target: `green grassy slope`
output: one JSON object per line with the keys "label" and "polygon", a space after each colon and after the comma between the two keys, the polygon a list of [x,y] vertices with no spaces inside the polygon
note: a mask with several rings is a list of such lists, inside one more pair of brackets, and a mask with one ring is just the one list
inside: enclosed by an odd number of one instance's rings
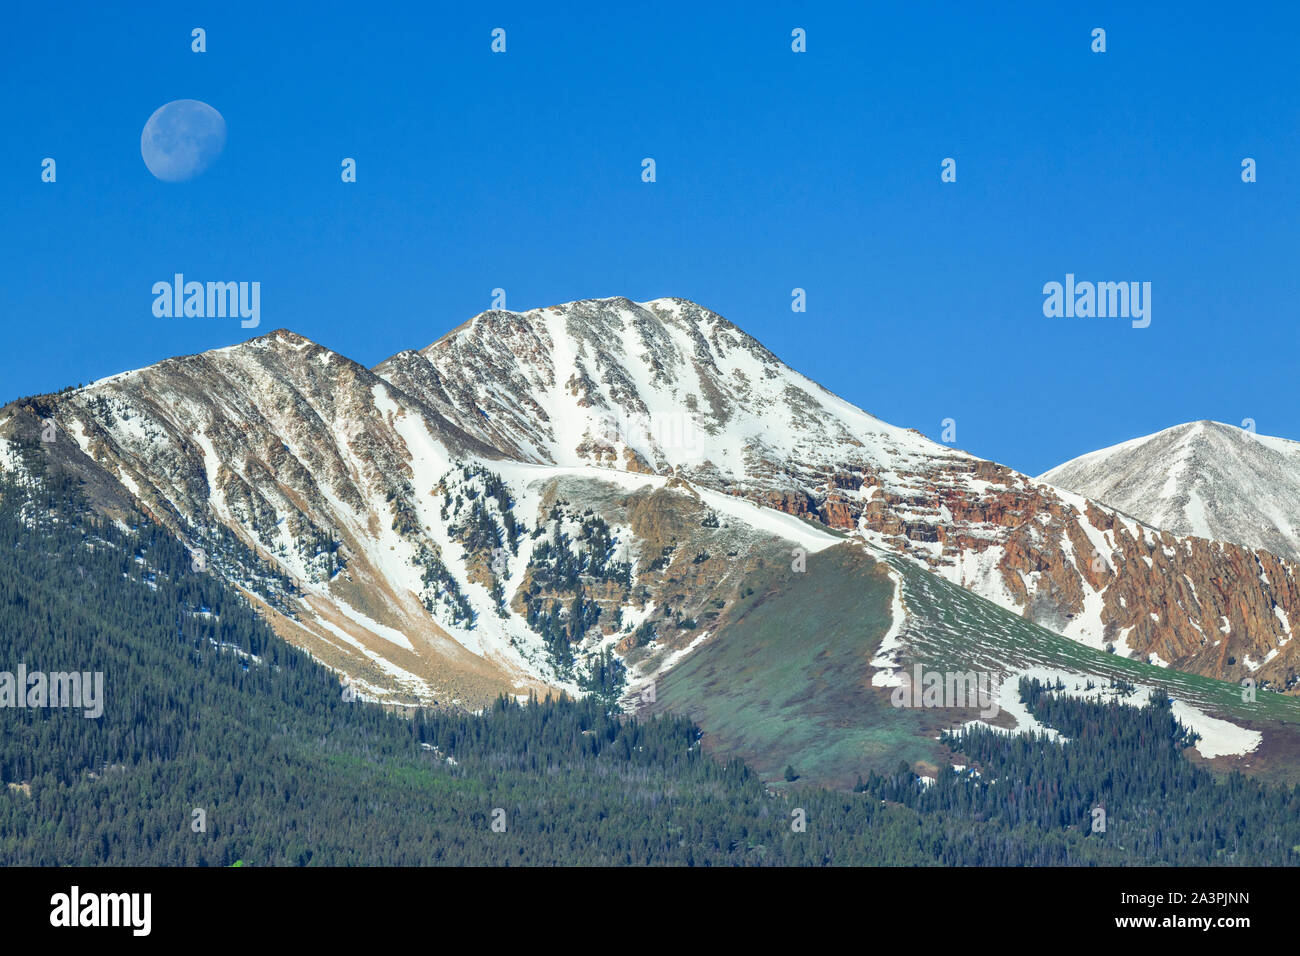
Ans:
{"label": "green grassy slope", "polygon": [[1027,668],[1040,667],[1166,688],[1170,695],[1210,714],[1264,732],[1265,743],[1255,755],[1219,760],[1281,783],[1300,780],[1294,754],[1300,747],[1300,700],[1262,691],[1253,702],[1244,702],[1238,685],[1161,668],[1092,649],[1040,627],[901,558],[876,556],[848,541],[810,557],[806,574],[779,569],[752,583],[756,592],[731,612],[720,630],[657,682],[654,710],[685,713],[704,729],[709,748],[745,759],[765,780],[778,781],[788,763],[806,780],[837,787],[851,784],[857,773],[891,770],[901,761],[942,765],[946,753],[935,739],[939,732],[978,716],[973,709],[924,710],[892,707],[889,688],[872,687],[870,663],[891,623],[892,584],[887,567],[901,578],[908,619],[902,633],[904,662],[942,671],[988,671],[1005,680]]}
{"label": "green grassy slope", "polygon": [[743,757],[764,779],[777,780],[788,763],[806,779],[836,785],[852,785],[857,770],[935,758],[938,730],[932,715],[923,711],[896,711],[885,693],[870,688],[870,661],[889,626],[893,585],[883,565],[856,546],[845,544],[809,557],[805,574],[783,569],[754,584],[755,592],[730,614],[728,624],[666,675],[656,686],[656,709],[686,713],[705,730],[707,747]]}

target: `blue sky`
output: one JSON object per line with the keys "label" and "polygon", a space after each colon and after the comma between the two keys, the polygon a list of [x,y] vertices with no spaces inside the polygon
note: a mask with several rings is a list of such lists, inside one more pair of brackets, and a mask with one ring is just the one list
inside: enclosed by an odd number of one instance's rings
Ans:
{"label": "blue sky", "polygon": [[[1083,452],[1188,420],[1256,421],[1259,431],[1300,440],[1296,304],[1300,299],[1300,86],[1294,80],[1294,5],[1102,4],[713,4],[660,2],[652,5],[325,4],[279,13],[266,4],[133,5],[126,13],[93,4],[14,5],[0,37],[0,94],[7,132],[0,152],[1,306],[0,400],[46,391],[288,327],[366,364],[429,342],[489,305],[496,286],[515,310],[604,295],[689,297],[733,320],[797,369],[883,419],[939,438],[944,418],[957,420],[956,445],[1033,474]],[[155,108],[183,97],[210,102],[228,122],[228,145],[213,169],[187,184],[155,181],[140,158],[140,131]],[[193,279],[260,281],[262,324],[254,333],[232,319],[154,318],[150,286],[179,272]],[[1139,330],[1125,320],[1044,318],[1042,286],[1069,273],[1088,280],[1152,283],[1152,325]],[[357,158],[358,182],[340,182],[341,158]],[[208,52],[190,52],[190,30],[206,28]],[[490,52],[492,28],[507,29],[507,53]],[[792,288],[807,289],[807,313],[790,312]],[[57,183],[41,183],[41,159],[57,159]],[[957,159],[957,183],[940,183],[943,158]],[[1258,183],[1241,182],[1242,158],[1258,161]],[[807,30],[807,53],[790,51],[792,28]],[[1090,51],[1092,28],[1107,29],[1107,52]],[[641,159],[656,159],[657,183],[641,182]]]}

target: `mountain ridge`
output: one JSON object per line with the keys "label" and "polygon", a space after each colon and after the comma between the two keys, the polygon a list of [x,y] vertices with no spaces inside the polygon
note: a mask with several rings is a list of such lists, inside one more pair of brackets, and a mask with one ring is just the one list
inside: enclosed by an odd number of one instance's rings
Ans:
{"label": "mountain ridge", "polygon": [[[1300,611],[1296,565],[1270,553],[1162,532],[1115,510],[877,419],[792,369],[733,323],[685,299],[657,299],[643,304],[615,296],[514,313],[489,309],[419,350],[404,350],[369,369],[291,330],[278,329],[243,343],[121,374],[43,401],[77,448],[195,548],[228,532],[293,580],[301,616],[276,619],[277,626],[378,681],[407,674],[419,698],[439,668],[451,668],[484,693],[509,688],[519,694],[565,682],[552,667],[569,653],[558,632],[585,656],[634,650],[626,628],[653,627],[660,662],[688,649],[700,631],[681,627],[732,592],[712,593],[717,581],[735,582],[776,546],[726,543],[744,525],[799,547],[800,532],[762,516],[776,512],[844,531],[1084,644],[1228,679],[1252,678],[1284,689],[1296,683],[1291,625]],[[555,548],[617,576],[590,593]],[[598,514],[564,499],[580,479],[606,488]],[[664,513],[651,522],[635,495],[654,495]],[[753,511],[728,512],[718,495],[747,500]]]}

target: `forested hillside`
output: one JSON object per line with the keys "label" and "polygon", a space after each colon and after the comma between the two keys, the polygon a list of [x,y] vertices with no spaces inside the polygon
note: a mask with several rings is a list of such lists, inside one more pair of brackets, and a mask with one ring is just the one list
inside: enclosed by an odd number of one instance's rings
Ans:
{"label": "forested hillside", "polygon": [[1037,680],[1021,679],[1020,696],[1038,720],[1062,733],[1068,743],[1054,743],[1043,733],[1009,735],[982,725],[944,735],[945,743],[969,757],[971,767],[938,775],[933,786],[917,788],[915,775],[905,765],[892,775],[872,775],[856,789],[919,810],[1049,828],[1079,826],[1135,860],[1191,865],[1300,862],[1300,789],[1271,788],[1236,772],[1220,780],[1185,759],[1181,751],[1195,742],[1195,736],[1173,716],[1169,698],[1159,693],[1149,701],[1135,698],[1131,685],[1118,687],[1120,699],[1102,703],[1063,696],[1064,684],[1048,686]]}
{"label": "forested hillside", "polygon": [[[67,479],[47,473],[38,448],[19,446],[28,473],[0,483],[0,670],[104,672],[104,715],[88,720],[79,709],[0,708],[0,864],[320,865],[325,864],[1112,864],[1166,862],[1289,863],[1300,840],[1294,794],[1234,780],[1219,783],[1181,758],[1182,731],[1165,710],[1060,702],[1041,688],[1025,687],[1033,711],[1072,738],[1068,744],[976,733],[950,743],[966,749],[985,776],[949,773],[927,788],[907,768],[890,777],[868,777],[856,794],[790,786],[774,793],[739,763],[722,764],[702,749],[699,731],[686,720],[666,716],[643,722],[609,713],[600,701],[499,702],[485,714],[426,710],[407,717],[344,699],[337,677],[276,637],[241,597],[201,570],[169,533],[143,520],[129,529],[96,518]],[[1106,833],[1087,833],[1095,800],[1104,800],[1111,823]]]}

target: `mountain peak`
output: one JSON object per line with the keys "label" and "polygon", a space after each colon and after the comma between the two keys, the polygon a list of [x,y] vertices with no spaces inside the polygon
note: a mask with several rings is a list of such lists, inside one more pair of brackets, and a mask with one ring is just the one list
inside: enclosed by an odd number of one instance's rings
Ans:
{"label": "mountain peak", "polygon": [[581,339],[608,332],[615,328],[649,324],[701,331],[705,328],[732,331],[766,353],[757,340],[718,314],[688,299],[677,297],[662,297],[638,303],[624,296],[583,299],[525,310],[491,309],[480,313],[450,331],[422,351],[427,353],[441,344],[475,330],[508,336],[522,328],[536,329],[545,328],[552,336],[567,335]]}
{"label": "mountain peak", "polygon": [[256,342],[265,342],[269,344],[287,344],[291,345],[316,344],[306,337],[287,328],[280,328],[249,341]]}
{"label": "mountain peak", "polygon": [[877,420],[784,364],[758,341],[721,316],[687,299],[668,297],[638,303],[623,296],[581,300],[519,312],[492,310],[481,313],[417,353],[399,353],[374,369],[379,374],[510,457],[538,463],[606,467],[664,474],[717,475],[727,482],[787,487],[797,484],[780,462],[816,462],[821,469],[859,458],[877,461],[901,449],[920,454],[956,454],[914,433]]}
{"label": "mountain peak", "polygon": [[278,352],[301,352],[305,350],[324,352],[337,357],[337,353],[307,337],[287,328],[280,328],[264,334],[227,347],[211,350],[209,354],[235,353],[262,350],[270,350]]}
{"label": "mountain peak", "polygon": [[1284,556],[1300,559],[1300,522],[1294,518],[1294,502],[1300,498],[1300,442],[1259,434],[1241,427],[1210,420],[1200,420],[1181,424],[1081,456],[1039,475],[1039,480],[1111,505],[1151,525],[1180,534],[1188,534],[1262,548]]}

